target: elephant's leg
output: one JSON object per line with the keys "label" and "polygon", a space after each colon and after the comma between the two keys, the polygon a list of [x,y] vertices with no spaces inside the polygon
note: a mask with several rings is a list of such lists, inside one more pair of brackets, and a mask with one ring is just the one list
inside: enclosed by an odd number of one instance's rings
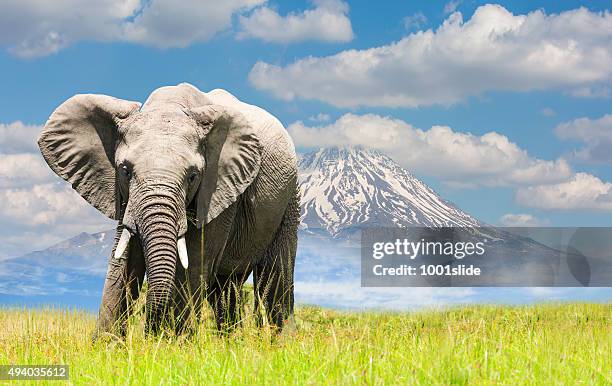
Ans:
{"label": "elephant's leg", "polygon": [[130,243],[128,251],[126,279],[126,298],[125,296],[127,313],[129,316],[133,311],[133,307],[140,294],[142,286],[144,282],[145,270],[145,264],[143,252],[140,240],[137,236]]}
{"label": "elephant's leg", "polygon": [[217,327],[220,331],[229,332],[239,325],[241,320],[241,305],[242,287],[245,280],[245,275],[239,275],[234,274],[227,276],[216,276],[207,289],[207,298],[213,310],[215,316]]}
{"label": "elephant's leg", "polygon": [[140,241],[136,238],[132,238],[128,249],[120,259],[116,259],[112,257],[122,230],[122,226],[118,226],[115,239],[115,243],[108,266],[94,339],[106,333],[124,335],[125,333],[125,322],[129,313],[131,312],[132,304],[138,297],[144,278],[145,268]]}
{"label": "elephant's leg", "polygon": [[263,306],[269,323],[273,324],[280,328],[284,325],[293,314],[294,302],[294,271],[297,242],[297,230],[299,218],[299,205],[296,197],[290,204],[286,211],[282,221],[271,243],[265,252],[262,260],[255,266],[254,273],[255,307],[256,315],[261,324],[261,313],[259,309]]}
{"label": "elephant's leg", "polygon": [[213,310],[218,328],[222,330],[233,326],[239,319],[238,311],[235,306],[236,296],[236,290],[240,290],[250,271],[245,275],[235,275],[230,272],[219,272],[219,267],[222,263],[226,251],[226,247],[237,212],[237,205],[235,202],[201,230],[190,226],[187,235],[189,254],[196,257],[193,267],[190,260],[189,278],[195,312],[198,320],[201,316],[201,308],[204,300],[207,300]]}
{"label": "elephant's leg", "polygon": [[200,287],[195,287],[190,284],[191,276],[182,267],[177,265],[177,269],[175,281],[174,298],[172,306],[173,310],[173,323],[176,332],[181,333],[196,327],[197,317],[200,312],[201,304],[200,297],[198,293]]}

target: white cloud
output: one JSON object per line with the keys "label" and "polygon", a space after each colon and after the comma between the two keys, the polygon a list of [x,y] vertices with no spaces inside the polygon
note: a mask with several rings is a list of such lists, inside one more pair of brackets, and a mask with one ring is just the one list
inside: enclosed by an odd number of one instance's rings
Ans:
{"label": "white cloud", "polygon": [[42,129],[42,127],[38,125],[31,125],[25,124],[20,121],[16,121],[8,124],[4,124],[0,123],[0,152],[7,154],[14,153],[39,151],[36,143],[36,139]]}
{"label": "white cloud", "polygon": [[513,214],[509,213],[502,216],[499,221],[500,225],[508,227],[534,227],[543,225],[547,222],[541,221],[530,214]]}
{"label": "white cloud", "polygon": [[265,0],[189,1],[167,0],[102,0],[94,2],[86,0],[4,0],[0,17],[0,45],[5,47],[15,55],[23,57],[38,57],[55,53],[71,44],[81,41],[123,41],[147,44],[158,47],[183,47],[191,43],[209,39],[217,33],[230,27],[233,14],[251,9]]}
{"label": "white cloud", "polygon": [[516,199],[518,203],[524,206],[552,210],[597,210],[612,211],[612,183],[604,182],[595,176],[585,173],[577,173],[568,181],[556,184],[548,184],[519,188],[516,194]]}
{"label": "white cloud", "polygon": [[418,12],[414,14],[409,16],[404,17],[403,22],[404,26],[407,30],[418,29],[422,27],[427,24],[428,19],[427,18],[422,12]]}
{"label": "white cloud", "polygon": [[349,8],[346,2],[339,0],[314,0],[315,8],[306,10],[300,13],[290,13],[283,17],[274,10],[266,6],[258,8],[251,14],[247,16],[240,16],[239,21],[241,28],[238,38],[257,38],[268,42],[283,43],[288,43],[314,40],[328,42],[346,42],[352,40],[353,34],[351,22],[347,15]]}
{"label": "white cloud", "polygon": [[612,80],[612,14],[608,12],[596,13],[583,8],[549,15],[540,10],[524,15],[514,15],[500,5],[486,5],[478,8],[470,20],[464,22],[461,14],[457,12],[450,15],[438,29],[415,32],[397,42],[364,50],[351,49],[331,56],[303,58],[284,67],[263,62],[256,63],[249,75],[250,82],[256,87],[285,100],[299,98],[320,100],[340,107],[368,106],[411,107],[439,104],[447,105],[492,90],[522,91],[552,89],[570,91],[587,88],[591,90],[608,86]]}
{"label": "white cloud", "polygon": [[53,177],[52,173],[40,155],[31,153],[13,154],[0,154],[0,188],[30,186],[34,183],[38,183],[46,181],[51,181]]}
{"label": "white cloud", "polygon": [[575,140],[583,142],[586,146],[576,151],[575,154],[576,158],[588,162],[612,164],[612,115],[607,114],[598,119],[581,118],[560,124],[555,129],[556,134],[561,138]]}
{"label": "white cloud", "polygon": [[445,5],[443,9],[444,14],[450,14],[456,11],[458,7],[461,3],[461,0],[452,0],[445,4]]}
{"label": "white cloud", "polygon": [[577,139],[585,142],[589,142],[602,139],[608,141],[612,141],[612,115],[607,114],[598,119],[580,118],[559,125],[555,128],[555,132],[563,139]]}
{"label": "white cloud", "polygon": [[55,225],[60,220],[65,220],[69,219],[76,220],[82,217],[89,205],[83,200],[65,183],[47,184],[35,185],[29,188],[13,189],[7,189],[0,191],[0,213],[5,220],[10,219],[13,224],[32,226],[41,225]]}
{"label": "white cloud", "polygon": [[552,183],[567,180],[572,174],[570,167],[562,158],[552,161],[534,158],[503,135],[493,132],[478,136],[468,133],[457,132],[446,126],[434,126],[427,130],[418,129],[403,121],[373,114],[357,115],[349,113],[344,115],[330,125],[309,127],[300,121],[291,124],[288,129],[297,146],[307,147],[361,145],[381,150],[405,167],[418,174],[437,177],[448,183],[458,186],[471,187],[482,185],[489,186],[524,185],[547,182]]}

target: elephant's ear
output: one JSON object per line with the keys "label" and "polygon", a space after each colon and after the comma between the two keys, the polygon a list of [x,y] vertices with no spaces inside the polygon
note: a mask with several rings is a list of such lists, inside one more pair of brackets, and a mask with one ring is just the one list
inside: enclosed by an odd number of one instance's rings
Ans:
{"label": "elephant's ear", "polygon": [[258,175],[261,162],[261,145],[258,137],[254,129],[243,114],[234,109],[218,105],[208,105],[193,110],[193,116],[202,128],[203,148],[206,163],[203,176],[197,196],[197,223],[199,227],[211,221],[237,200]]}
{"label": "elephant's ear", "polygon": [[109,96],[85,94],[73,96],[62,104],[52,113],[37,141],[43,157],[54,172],[65,180],[71,183],[73,188],[87,201],[101,212],[112,219],[117,219],[120,205],[116,184],[115,153],[119,122],[140,107],[139,103],[117,99]]}

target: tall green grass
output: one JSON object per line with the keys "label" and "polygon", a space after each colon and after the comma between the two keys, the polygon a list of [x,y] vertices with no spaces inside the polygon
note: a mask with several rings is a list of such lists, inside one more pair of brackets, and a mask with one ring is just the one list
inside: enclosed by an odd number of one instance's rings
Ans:
{"label": "tall green grass", "polygon": [[208,319],[193,335],[175,336],[166,332],[156,337],[145,336],[142,331],[142,316],[138,315],[131,321],[125,339],[109,339],[92,344],[90,340],[96,317],[83,311],[0,309],[0,364],[70,364],[70,381],[75,384],[259,384],[264,385],[287,384],[511,384],[612,384],[612,304],[562,304],[517,307],[501,306],[473,306],[415,313],[367,312],[343,312],[313,307],[299,307],[296,312],[296,329],[277,336],[268,328],[258,329],[250,315],[245,316],[244,326],[227,337],[216,332],[212,320]]}

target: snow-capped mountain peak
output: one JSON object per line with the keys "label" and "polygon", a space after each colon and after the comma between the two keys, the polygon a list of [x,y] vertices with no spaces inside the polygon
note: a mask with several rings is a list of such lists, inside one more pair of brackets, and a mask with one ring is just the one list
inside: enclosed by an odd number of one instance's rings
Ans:
{"label": "snow-capped mountain peak", "polygon": [[360,147],[326,147],[304,155],[300,159],[300,173],[302,221],[302,227],[308,229],[323,229],[336,237],[344,230],[365,226],[386,226],[390,227],[421,226],[441,227],[446,226],[477,226],[482,224],[439,196],[430,188],[381,152]]}

